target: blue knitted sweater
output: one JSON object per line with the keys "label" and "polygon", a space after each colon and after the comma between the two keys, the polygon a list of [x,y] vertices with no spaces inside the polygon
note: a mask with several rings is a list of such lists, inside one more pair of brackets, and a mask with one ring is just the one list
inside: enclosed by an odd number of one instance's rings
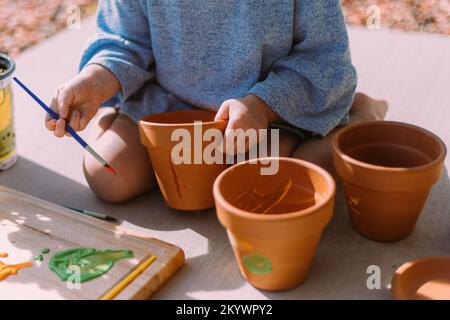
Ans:
{"label": "blue knitted sweater", "polygon": [[350,58],[347,32],[339,0],[121,0],[111,1],[100,0],[97,18],[97,33],[89,42],[82,58],[81,68],[89,64],[99,64],[114,73],[121,85],[121,91],[116,97],[123,111],[136,121],[143,116],[159,112],[195,107],[217,110],[225,99],[242,97],[249,93],[259,96],[283,119],[296,127],[325,135],[337,125],[345,120],[352,101],[356,85],[356,73]]}

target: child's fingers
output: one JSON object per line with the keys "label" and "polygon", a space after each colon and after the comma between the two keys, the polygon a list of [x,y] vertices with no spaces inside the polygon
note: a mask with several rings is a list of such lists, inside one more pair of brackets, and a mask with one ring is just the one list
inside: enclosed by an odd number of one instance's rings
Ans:
{"label": "child's fingers", "polygon": [[235,155],[237,150],[237,140],[235,135],[233,134],[235,133],[229,133],[225,135],[225,139],[226,153],[230,155]]}
{"label": "child's fingers", "polygon": [[45,121],[45,125],[47,129],[47,130],[52,131],[54,131],[56,126],[56,120],[52,119],[51,119],[47,121]]}
{"label": "child's fingers", "polygon": [[[51,114],[46,113],[44,122],[46,127],[49,131],[53,131],[56,123],[56,121],[51,121],[54,120],[50,115]],[[50,103],[50,108],[54,110],[56,109],[56,100],[55,96],[52,100],[51,105]]]}
{"label": "child's fingers", "polygon": [[70,117],[70,121],[69,124],[75,131],[79,131],[80,123],[80,112],[76,111],[73,111]]}
{"label": "child's fingers", "polygon": [[56,127],[56,124],[57,120],[53,119],[49,121],[51,122],[50,123],[51,131],[54,131]]}
{"label": "child's fingers", "polygon": [[50,131],[54,131],[56,123],[56,120],[50,118],[49,120],[45,119],[45,125],[46,129]]}
{"label": "child's fingers", "polygon": [[225,101],[221,106],[216,114],[214,119],[215,121],[222,120],[227,120],[229,117],[229,105],[228,101]]}
{"label": "child's fingers", "polygon": [[59,138],[64,137],[64,136],[66,132],[65,130],[66,122],[64,119],[60,119],[56,121],[56,127],[55,125],[54,135]]}
{"label": "child's fingers", "polygon": [[227,128],[224,133],[223,139],[222,140],[219,146],[219,149],[220,153],[225,154],[229,153],[228,152],[228,149],[231,143],[232,136],[229,133]]}
{"label": "child's fingers", "polygon": [[69,88],[65,88],[63,87],[58,90],[56,101],[57,112],[59,113],[60,117],[65,119],[68,115],[69,113],[69,109],[72,102],[73,98],[72,90]]}
{"label": "child's fingers", "polygon": [[[70,115],[69,117],[70,118],[65,121],[69,121],[68,124],[70,127],[76,131],[79,131],[80,115],[81,114],[77,111],[73,111]],[[71,137],[71,136],[66,130],[65,134],[67,137]]]}
{"label": "child's fingers", "polygon": [[[229,122],[228,121],[227,127],[225,131],[224,138],[221,143],[220,147],[220,151],[223,153],[229,153],[229,150],[230,146],[234,145],[234,138],[231,130],[233,126],[233,121]],[[221,120],[228,120],[229,118],[229,103],[230,102],[227,101],[223,102],[215,116],[214,120],[216,121]]]}
{"label": "child's fingers", "polygon": [[224,137],[225,147],[226,153],[230,155],[235,155],[237,152],[237,134],[236,129],[237,131],[238,127],[234,119],[230,119],[226,128]]}
{"label": "child's fingers", "polygon": [[248,132],[248,130],[255,130],[249,127],[246,123],[243,123],[242,119],[238,117],[230,116],[225,133],[225,142],[226,152],[231,155],[235,155],[239,153],[246,153],[249,149],[251,147],[258,142],[253,140],[257,139],[257,132],[255,139],[251,132]]}
{"label": "child's fingers", "polygon": [[80,119],[78,131],[81,131],[85,129],[91,119],[91,118],[87,112],[81,112],[80,117]]}

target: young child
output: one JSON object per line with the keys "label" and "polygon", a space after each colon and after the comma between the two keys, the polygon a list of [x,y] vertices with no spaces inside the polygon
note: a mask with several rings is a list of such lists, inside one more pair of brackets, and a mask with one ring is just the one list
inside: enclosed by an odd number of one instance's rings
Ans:
{"label": "young child", "polygon": [[[80,72],[75,78],[60,86],[51,104],[62,118],[57,121],[46,118],[46,127],[58,137],[64,137],[66,121],[77,131],[84,129],[97,113],[89,143],[118,171],[116,176],[111,175],[89,155],[84,158],[84,171],[89,185],[99,197],[111,202],[122,202],[143,193],[156,184],[145,148],[140,143],[137,121],[142,117],[150,114],[196,107],[218,111],[215,119],[228,119],[228,129],[266,129],[269,125],[282,128],[280,134],[280,156],[289,156],[309,160],[332,170],[330,139],[338,126],[349,122],[382,119],[387,109],[387,104],[358,93],[353,101],[356,84],[356,73],[350,58],[347,32],[339,0],[156,0],[116,1],[100,0],[97,18],[98,33],[88,45],[82,58]],[[108,106],[120,105],[120,112],[113,108],[98,108],[102,104]]]}

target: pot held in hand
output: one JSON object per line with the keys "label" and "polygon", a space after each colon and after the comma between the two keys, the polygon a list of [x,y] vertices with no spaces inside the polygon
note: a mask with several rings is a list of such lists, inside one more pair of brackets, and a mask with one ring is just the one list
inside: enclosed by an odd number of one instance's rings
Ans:
{"label": "pot held in hand", "polygon": [[[211,146],[211,141],[204,141],[203,133],[210,129],[216,129],[222,136],[227,124],[226,120],[214,121],[215,112],[203,110],[186,110],[156,114],[143,118],[139,123],[141,142],[146,147],[160,188],[167,205],[172,208],[182,210],[199,210],[214,207],[214,201],[212,193],[212,187],[215,179],[227,166],[224,161],[220,162],[207,163],[203,157],[203,150],[207,145]],[[173,159],[173,152],[181,158]]]}

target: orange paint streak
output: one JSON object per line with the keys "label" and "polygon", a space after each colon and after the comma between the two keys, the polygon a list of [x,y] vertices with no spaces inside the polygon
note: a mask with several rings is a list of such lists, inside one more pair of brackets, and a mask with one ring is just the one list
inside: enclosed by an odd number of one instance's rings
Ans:
{"label": "orange paint streak", "polygon": [[278,187],[274,192],[270,193],[261,192],[256,190],[254,184],[249,191],[244,191],[240,193],[233,197],[232,203],[242,209],[249,212],[265,214],[269,213],[273,208],[283,201],[286,196],[290,190],[293,184],[292,179],[288,179],[288,180]]}
{"label": "orange paint streak", "polygon": [[293,180],[289,179],[286,184],[283,185],[280,190],[277,191],[275,195],[277,197],[272,198],[269,203],[269,206],[265,208],[262,212],[262,214],[266,214],[268,212],[283,200],[286,196],[288,192],[292,186],[292,181]]}
{"label": "orange paint streak", "polygon": [[[28,262],[12,265],[8,265],[0,261],[0,281],[6,279],[8,276],[17,274],[17,273],[20,269],[27,268],[32,266],[32,262]],[[8,254],[3,252],[2,254],[0,251],[0,258],[4,258],[8,257]]]}
{"label": "orange paint streak", "polygon": [[181,197],[182,199],[180,187],[180,183],[177,175],[173,164],[171,158],[170,154],[169,157],[169,163],[174,180],[176,188],[177,193],[180,199]]}
{"label": "orange paint streak", "polygon": [[104,165],[105,169],[106,169],[111,173],[115,175],[116,175],[116,171],[113,169],[115,168],[113,168],[107,164]]}

